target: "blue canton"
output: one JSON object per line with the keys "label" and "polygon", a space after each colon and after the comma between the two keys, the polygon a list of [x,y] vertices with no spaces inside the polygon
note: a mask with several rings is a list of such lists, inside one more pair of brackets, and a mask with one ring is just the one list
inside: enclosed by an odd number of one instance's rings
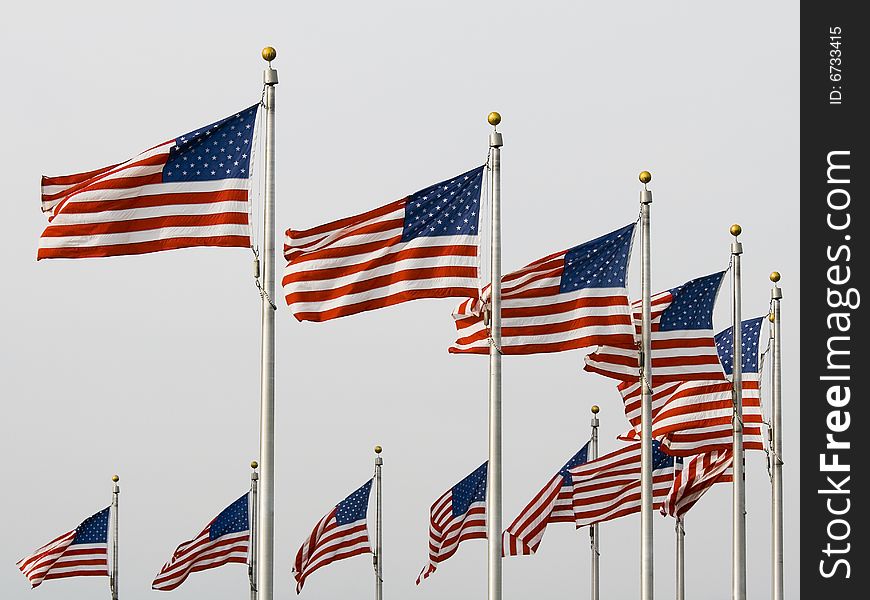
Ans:
{"label": "blue canton", "polygon": [[427,237],[461,235],[477,235],[478,231],[483,165],[451,179],[431,186],[412,195],[407,200],[401,241],[405,242],[420,237]]}
{"label": "blue canton", "polygon": [[[762,321],[766,317],[760,317],[743,321],[741,328],[741,359],[742,373],[758,373],[759,355],[759,341]],[[733,327],[730,327],[717,334],[714,338],[721,363],[726,374],[730,376],[733,372],[733,363],[734,359],[733,352]]]}
{"label": "blue canton", "polygon": [[372,481],[371,479],[337,505],[335,518],[338,525],[344,525],[358,521],[366,518]]}
{"label": "blue canton", "polygon": [[569,470],[579,465],[584,464],[588,461],[588,443],[579,451],[559,470],[558,474],[562,476],[563,480],[563,487],[567,486],[571,487],[573,483]]}
{"label": "blue canton", "polygon": [[234,115],[175,139],[176,145],[170,149],[169,157],[163,171],[162,178],[163,182],[181,182],[229,179],[247,179],[250,174],[250,165],[255,119],[259,105],[254,105]]}
{"label": "blue canton", "polygon": [[588,288],[602,288],[625,287],[626,283],[627,271],[635,224],[629,225],[566,251],[564,269],[560,284],[560,294]]}
{"label": "blue canton", "polygon": [[228,534],[246,531],[249,529],[248,508],[248,494],[246,493],[222,511],[212,523],[209,529],[209,540],[214,540],[220,537]]}
{"label": "blue canton", "polygon": [[109,513],[111,509],[107,507],[103,510],[86,519],[76,529],[75,537],[71,544],[88,544],[107,543],[108,535]]}
{"label": "blue canton", "polygon": [[681,286],[670,291],[673,296],[672,302],[662,313],[660,323],[660,331],[712,329],[713,308],[725,271],[692,280]]}
{"label": "blue canton", "polygon": [[487,468],[488,464],[486,461],[472,473],[457,484],[452,489],[452,515],[455,517],[465,514],[473,503],[480,502],[485,502],[486,498],[487,476]]}
{"label": "blue canton", "polygon": [[653,471],[672,467],[675,461],[674,457],[667,454],[662,450],[660,441],[652,440],[653,452],[652,463]]}

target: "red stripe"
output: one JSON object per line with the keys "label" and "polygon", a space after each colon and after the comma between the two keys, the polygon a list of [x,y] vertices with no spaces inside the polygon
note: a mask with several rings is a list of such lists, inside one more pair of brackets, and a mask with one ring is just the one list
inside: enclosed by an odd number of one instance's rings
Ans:
{"label": "red stripe", "polygon": [[355,216],[339,219],[326,224],[315,227],[305,230],[298,230],[288,229],[286,233],[288,238],[304,238],[320,234],[326,234],[347,227],[362,223],[369,220],[385,215],[400,209],[404,206],[409,196],[402,199],[386,205]]}
{"label": "red stripe", "polygon": [[[612,345],[626,343],[633,343],[633,338],[629,335],[616,334],[612,335],[599,334],[585,336],[575,339],[557,342],[532,344],[512,345],[502,346],[502,355],[523,355],[566,351],[590,346],[598,344],[600,340]],[[489,354],[489,346],[484,347],[472,347],[465,349],[450,347],[447,352],[457,354]],[[471,336],[480,339],[488,338],[488,332],[484,330],[477,336]]]}
{"label": "red stripe", "polygon": [[291,305],[298,302],[321,302],[338,299],[350,295],[365,292],[387,287],[400,282],[453,277],[476,278],[477,271],[475,267],[440,266],[438,267],[416,268],[407,268],[397,272],[351,283],[343,286],[322,290],[301,291],[291,292],[286,295],[287,304]]}
{"label": "red stripe", "polygon": [[63,176],[42,176],[42,185],[72,185],[92,178],[97,175],[110,171],[124,163],[117,163],[117,164],[82,173]]}
{"label": "red stripe", "polygon": [[397,229],[403,228],[403,219],[395,219],[375,222],[364,226],[316,238],[304,244],[289,245],[285,244],[285,258],[292,263],[297,256],[306,254],[310,252],[316,252],[317,250],[308,251],[307,249],[322,243],[329,237],[329,244],[334,245],[343,240],[351,237],[388,232]]}
{"label": "red stripe", "polygon": [[294,317],[300,321],[321,322],[340,317],[389,306],[415,299],[433,298],[461,297],[478,293],[476,288],[448,287],[444,288],[417,290],[410,290],[398,293],[385,297],[339,307],[325,311],[313,312],[304,312],[294,313]]}
{"label": "red stripe", "polygon": [[217,191],[148,194],[131,198],[107,200],[99,200],[67,203],[64,207],[63,214],[81,214],[155,207],[195,204],[208,204],[233,201],[247,202],[249,192],[245,189],[230,189]]}
{"label": "red stripe", "polygon": [[49,572],[43,579],[44,580],[60,579],[72,577],[95,576],[108,576],[108,570],[104,571],[89,570],[85,571],[72,571],[60,573]]}
{"label": "red stripe", "polygon": [[689,338],[664,339],[656,337],[652,340],[652,348],[655,350],[681,349],[686,348],[706,348],[715,349],[715,343],[712,336],[705,336],[707,337]]}
{"label": "red stripe", "polygon": [[68,203],[71,198],[80,193],[89,192],[97,190],[113,190],[134,188],[149,185],[163,183],[163,177],[161,172],[144,175],[121,177],[117,177],[109,179],[100,179],[90,182],[86,182],[64,191],[56,194],[46,196],[45,200],[51,200],[59,198],[65,198],[65,200],[55,208],[55,212],[59,212],[64,205]]}
{"label": "red stripe", "polygon": [[[612,327],[624,323],[624,319],[619,315],[612,315],[608,316],[587,316],[560,322],[536,325],[509,326],[502,329],[502,338],[535,336],[553,334],[595,327]],[[630,348],[634,346],[634,337],[626,333],[615,336],[622,341],[620,345]]]}
{"label": "red stripe", "polygon": [[[541,303],[533,306],[519,307],[502,307],[502,319],[542,316],[567,312],[580,309],[595,307],[616,307],[625,305],[624,297],[616,295],[599,297],[589,296],[562,302]],[[620,319],[619,324],[631,325],[631,318],[626,314],[612,316]]]}
{"label": "red stripe", "polygon": [[[285,274],[281,281],[283,286],[302,281],[324,281],[363,272],[410,259],[442,257],[447,256],[476,256],[477,246],[450,245],[448,246],[422,247],[406,248],[394,253],[378,257],[362,263],[319,269],[292,272]],[[288,267],[297,264],[301,261],[291,261]],[[473,277],[477,277],[476,268]]]}
{"label": "red stripe", "polygon": [[250,238],[246,236],[215,236],[199,238],[184,237],[135,243],[100,246],[84,247],[52,248],[39,248],[37,260],[49,258],[81,258],[104,257],[142,254],[166,250],[195,247],[249,247],[251,243]]}
{"label": "red stripe", "polygon": [[110,222],[63,225],[52,225],[45,230],[42,237],[47,238],[57,238],[75,236],[85,236],[157,230],[172,227],[204,227],[231,224],[248,225],[248,213],[231,212],[214,214],[196,215],[178,215],[144,218]]}
{"label": "red stripe", "polygon": [[537,282],[544,280],[561,277],[564,270],[561,266],[559,267],[540,272],[533,275],[527,274],[523,274],[523,280],[512,286],[504,286],[505,282],[505,277],[502,281],[503,285],[502,295],[503,299],[514,298],[521,292],[515,291],[530,287]]}

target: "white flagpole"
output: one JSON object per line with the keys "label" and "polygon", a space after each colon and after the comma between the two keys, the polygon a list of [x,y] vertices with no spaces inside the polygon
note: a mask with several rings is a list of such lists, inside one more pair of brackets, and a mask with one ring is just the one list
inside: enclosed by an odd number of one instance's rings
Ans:
{"label": "white flagpole", "polygon": [[641,416],[641,600],[652,600],[654,595],[653,558],[653,496],[652,473],[652,371],[651,348],[651,299],[650,252],[650,205],[652,201],[652,194],[645,185],[651,181],[651,174],[647,171],[642,171],[639,177],[645,188],[640,192],[642,256],[642,345],[640,354],[641,366],[642,411]]}
{"label": "white flagpole", "polygon": [[783,600],[784,590],[783,561],[783,528],[782,451],[781,360],[781,321],[780,306],[782,292],[778,285],[781,277],[779,272],[774,271],[769,276],[774,285],[771,290],[772,310],[770,316],[773,328],[773,378],[772,386],[773,408],[773,449],[772,508],[772,568],[772,600]]}
{"label": "white flagpole", "polygon": [[250,465],[252,470],[251,474],[250,503],[250,507],[251,513],[249,517],[250,538],[249,545],[249,564],[248,566],[249,574],[250,596],[251,600],[258,600],[257,585],[257,549],[258,537],[256,534],[257,530],[258,474],[257,470],[258,466],[257,461],[252,461]]}
{"label": "white flagpole", "polygon": [[[589,527],[591,554],[591,600],[599,600],[599,525],[596,523]],[[598,414],[600,410],[598,404],[591,407],[592,416],[591,423],[591,436],[588,460],[590,461],[598,458],[598,429],[599,425]]]}
{"label": "white flagpole", "polygon": [[262,600],[273,600],[274,500],[274,360],[275,341],[274,318],[275,306],[272,299],[275,295],[275,237],[274,224],[275,202],[275,86],[278,82],[277,71],[271,68],[271,62],[276,56],[275,48],[267,47],[262,50],[262,58],[268,62],[268,67],[264,70],[265,100],[265,192],[263,216],[263,257],[261,325],[261,395],[260,418],[260,482],[257,533],[258,542],[257,589]]}
{"label": "white flagpole", "polygon": [[501,353],[501,276],[500,169],[500,153],[503,142],[502,135],[495,129],[502,119],[499,113],[491,112],[488,116],[488,122],[494,127],[489,139],[491,170],[491,260],[490,359],[489,414],[489,450],[486,523],[488,546],[488,600],[501,600],[502,596],[502,476]]}
{"label": "white flagpole", "polygon": [[111,508],[112,524],[112,565],[110,579],[110,587],[112,600],[118,600],[118,519],[119,497],[118,475],[112,475],[113,487],[113,491]]}
{"label": "white flagpole", "polygon": [[734,239],[731,245],[732,263],[732,293],[733,369],[732,374],[733,422],[733,467],[732,512],[733,527],[732,540],[732,600],[746,600],[746,552],[745,529],[745,496],[742,393],[742,328],[741,305],[741,265],[742,245],[737,238],[742,232],[742,228],[736,224],[731,226],[730,232]]}
{"label": "white flagpole", "polygon": [[375,553],[373,558],[374,562],[375,580],[375,600],[383,600],[382,543],[382,470],[383,460],[381,456],[382,448],[380,445],[376,445],[374,449],[376,455],[374,463],[375,467],[376,516],[375,535]]}
{"label": "white flagpole", "polygon": [[684,528],[684,521],[682,517],[675,518],[676,544],[676,600],[685,600],[685,579],[684,546],[685,531]]}

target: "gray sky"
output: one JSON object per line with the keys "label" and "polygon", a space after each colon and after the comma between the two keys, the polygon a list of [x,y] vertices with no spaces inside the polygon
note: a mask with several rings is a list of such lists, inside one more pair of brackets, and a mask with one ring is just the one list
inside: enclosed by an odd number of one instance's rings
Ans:
{"label": "gray sky", "polygon": [[[258,449],[259,298],[251,279],[251,253],[237,249],[198,249],[110,259],[35,261],[37,240],[46,223],[39,209],[39,176],[79,172],[111,164],[258,101],[261,89],[262,45],[277,47],[277,228],[306,228],[381,205],[484,162],[491,109],[503,113],[503,263],[505,271],[635,221],[641,169],[653,171],[653,287],[655,292],[728,266],[731,222],[744,225],[744,317],[766,313],[771,269],[783,272],[786,593],[798,598],[799,422],[798,12],[792,3],[592,2],[455,2],[185,3],[157,1],[144,6],[103,2],[21,4],[0,22],[5,143],[0,145],[6,188],[0,364],[5,411],[0,438],[4,492],[0,498],[0,589],[4,598],[83,599],[108,594],[106,582],[92,577],[49,582],[32,592],[14,562],[109,503],[112,473],[121,475],[121,592],[124,600],[158,597],[149,583],[177,544],[191,537],[248,487],[249,467]],[[448,355],[455,300],[419,301],[322,324],[298,324],[282,302],[277,316],[276,599],[295,597],[289,568],[298,546],[322,514],[371,476],[374,443],[384,445],[385,582],[387,598],[482,598],[486,588],[484,541],[468,542],[417,590],[413,581],[426,560],[429,505],[487,457],[487,359]],[[504,521],[506,526],[549,477],[589,438],[589,406],[602,406],[602,453],[618,448],[615,436],[627,428],[619,396],[610,381],[582,371],[582,352],[504,359]],[[537,556],[504,561],[504,598],[585,596],[588,592],[588,532],[563,525],[549,527]],[[730,486],[719,485],[686,516],[688,597],[727,598],[730,593]],[[751,599],[769,595],[769,486],[764,452],[747,456],[748,589]],[[602,524],[602,598],[630,598],[639,593],[639,516]],[[369,598],[373,588],[369,556],[334,563],[307,579],[304,599]],[[191,576],[172,598],[246,598],[245,567],[231,565]],[[656,597],[673,597],[673,521],[655,517]],[[727,282],[716,309],[716,331],[730,324]],[[637,296],[636,250],[630,285]]]}

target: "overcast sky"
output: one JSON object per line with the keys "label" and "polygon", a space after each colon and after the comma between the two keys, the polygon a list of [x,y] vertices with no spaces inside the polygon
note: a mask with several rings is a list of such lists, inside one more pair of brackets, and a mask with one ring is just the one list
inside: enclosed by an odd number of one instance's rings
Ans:
{"label": "overcast sky", "polygon": [[[638,212],[638,171],[651,170],[654,292],[727,267],[732,222],[743,224],[744,318],[767,313],[771,269],[783,272],[785,575],[787,596],[798,599],[799,463],[798,11],[793,3],[594,2],[316,2],[300,3],[156,2],[145,4],[106,2],[21,3],[0,21],[5,143],[0,145],[5,191],[0,361],[3,400],[0,589],[3,599],[91,600],[109,592],[103,578],[51,581],[32,592],[15,561],[110,503],[112,473],[121,475],[121,598],[158,598],[149,583],[178,543],[191,537],[249,486],[249,462],[257,456],[259,409],[259,297],[252,281],[249,250],[211,248],[107,259],[35,261],[38,238],[46,223],[39,207],[39,177],[85,171],[128,159],[140,151],[254,104],[261,95],[263,45],[277,47],[277,227],[305,228],[379,206],[484,162],[491,110],[503,115],[503,265],[506,272],[634,221]],[[487,358],[448,355],[455,300],[421,300],[324,324],[296,323],[282,301],[277,314],[275,598],[294,598],[290,566],[301,541],[323,514],[371,476],[374,444],[384,445],[385,593],[388,599],[484,598],[486,588],[486,543],[469,541],[418,589],[413,582],[427,559],[428,511],[432,501],[487,458]],[[582,351],[504,359],[504,525],[589,437],[589,407],[601,405],[601,453],[614,450],[627,423],[613,382],[582,371]],[[588,534],[563,524],[549,527],[537,556],[504,560],[505,599],[586,597],[589,584]],[[730,597],[731,486],[719,484],[686,516],[687,597],[715,600]],[[749,598],[768,597],[770,581],[770,489],[764,452],[747,455],[747,542]],[[639,517],[635,515],[601,525],[601,593],[604,598],[635,598],[639,592]],[[370,556],[338,562],[309,577],[302,595],[309,600],[371,597],[373,584]],[[192,575],[172,598],[247,598],[245,567],[231,565]],[[655,595],[670,599],[674,589],[674,521],[655,515]],[[716,308],[716,331],[730,325],[730,285],[725,281]],[[633,297],[639,293],[636,245],[630,279]]]}

